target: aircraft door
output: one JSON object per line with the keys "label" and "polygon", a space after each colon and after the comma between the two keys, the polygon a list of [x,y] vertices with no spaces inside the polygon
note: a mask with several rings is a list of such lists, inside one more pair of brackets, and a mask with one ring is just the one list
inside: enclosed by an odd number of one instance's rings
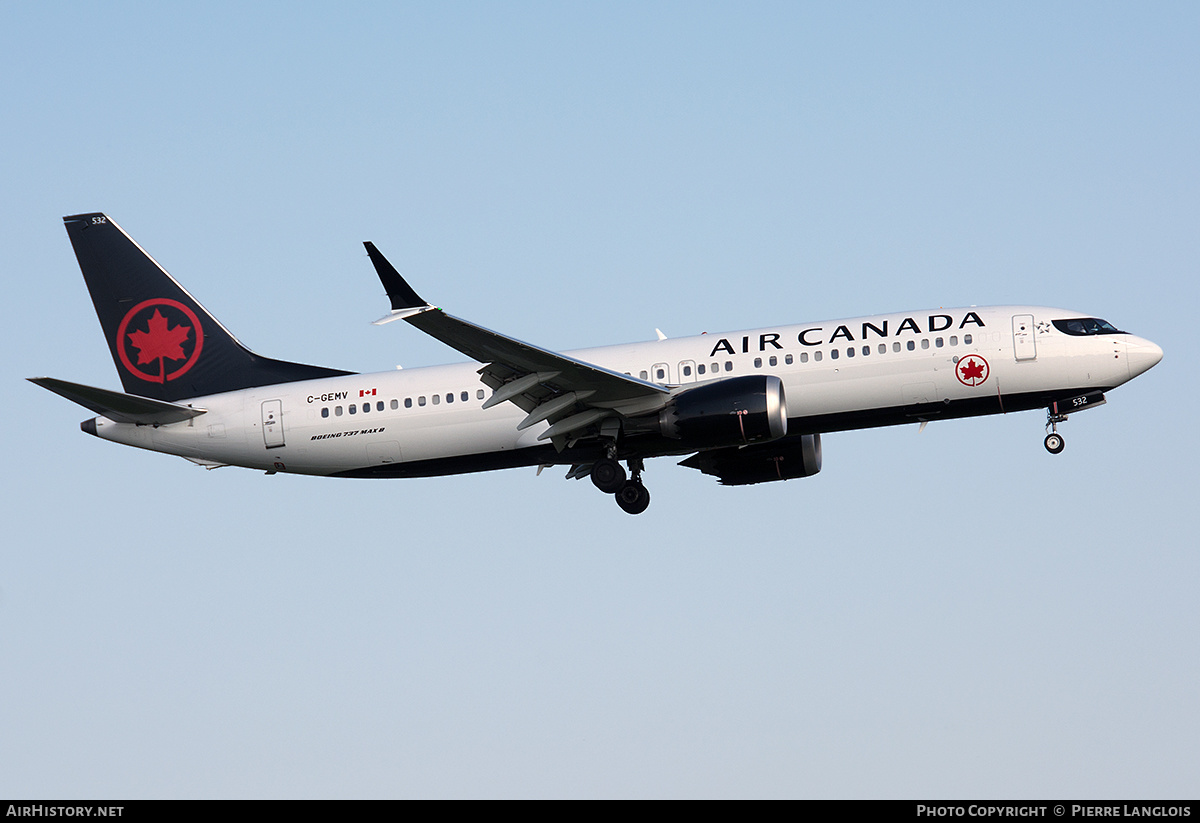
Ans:
{"label": "aircraft door", "polygon": [[400,443],[393,441],[382,442],[369,444],[367,448],[368,464],[373,465],[385,465],[400,462],[402,458]]}
{"label": "aircraft door", "polygon": [[695,382],[698,378],[696,372],[696,367],[694,361],[690,360],[686,360],[679,363],[679,383]]}
{"label": "aircraft door", "polygon": [[1031,360],[1036,359],[1036,346],[1034,332],[1033,315],[1014,315],[1012,319],[1014,354],[1017,361]]}
{"label": "aircraft door", "polygon": [[261,408],[263,433],[265,445],[268,449],[281,447],[285,445],[282,421],[282,400],[269,400],[263,402]]}

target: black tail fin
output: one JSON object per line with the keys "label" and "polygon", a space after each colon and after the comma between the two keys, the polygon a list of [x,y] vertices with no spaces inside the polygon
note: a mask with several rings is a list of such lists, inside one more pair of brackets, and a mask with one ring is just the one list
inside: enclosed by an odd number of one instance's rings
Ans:
{"label": "black tail fin", "polygon": [[65,224],[126,393],[171,402],[186,398],[258,386],[348,374],[343,371],[264,358],[245,348],[112,220],[100,212],[63,217]]}

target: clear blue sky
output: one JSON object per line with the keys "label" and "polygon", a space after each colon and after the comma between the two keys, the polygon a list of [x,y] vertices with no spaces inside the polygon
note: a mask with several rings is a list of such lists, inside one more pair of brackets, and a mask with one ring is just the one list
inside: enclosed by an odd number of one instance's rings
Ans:
{"label": "clear blue sky", "polygon": [[[1200,7],[1193,3],[696,4],[116,4],[0,4],[2,186],[4,538],[0,550],[0,797],[540,796],[1195,797],[1200,766],[1196,312],[1200,261]],[[666,459],[650,463],[651,510],[630,518],[587,484],[526,470],[417,481],[346,481],[202,470],[182,460],[100,442],[77,430],[86,412],[22,380],[36,374],[119,388],[60,216],[106,210],[248,345],[267,355],[363,371],[458,361],[458,355],[403,324],[369,326],[387,307],[360,242],[372,239],[427,297],[460,315],[554,349],[843,316],[964,304],[1029,303],[1075,307],[1161,344],[1164,363],[1065,426],[1066,453],[1046,455],[1040,413],[827,436],[824,472],[810,479],[732,490]]]}

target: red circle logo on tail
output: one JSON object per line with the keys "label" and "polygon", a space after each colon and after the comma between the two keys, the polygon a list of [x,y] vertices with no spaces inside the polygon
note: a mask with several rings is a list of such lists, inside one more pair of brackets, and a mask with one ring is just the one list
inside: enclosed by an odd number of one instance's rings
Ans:
{"label": "red circle logo on tail", "polygon": [[119,325],[115,341],[121,363],[132,374],[147,382],[162,383],[179,378],[193,367],[199,358],[203,344],[203,332],[197,316],[189,307],[177,301],[164,298],[155,298],[141,302],[128,311]]}
{"label": "red circle logo on tail", "polygon": [[972,354],[960,359],[956,365],[955,372],[959,381],[965,385],[972,387],[980,385],[986,381],[991,371],[986,360],[981,356]]}

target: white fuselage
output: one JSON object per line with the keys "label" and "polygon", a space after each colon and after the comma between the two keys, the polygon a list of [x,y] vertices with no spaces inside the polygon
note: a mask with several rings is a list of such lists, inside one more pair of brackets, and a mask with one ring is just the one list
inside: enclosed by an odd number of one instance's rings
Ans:
{"label": "white fuselage", "polygon": [[[1125,333],[1072,336],[1059,331],[1049,321],[1083,315],[1046,307],[1008,306],[935,310],[830,321],[569,351],[568,356],[663,385],[685,388],[694,383],[762,373],[777,375],[784,383],[789,433],[822,432],[927,419],[921,410],[945,408],[951,417],[1042,407],[1047,396],[1118,387],[1157,363],[1163,352],[1151,342]],[[235,465],[272,471],[330,475],[372,467],[430,466],[416,475],[556,462],[552,448],[537,439],[548,424],[516,430],[525,413],[510,403],[481,408],[491,393],[480,381],[477,362],[270,385],[182,401],[207,412],[189,420],[156,427],[95,420],[101,438],[185,457],[205,465]]]}

